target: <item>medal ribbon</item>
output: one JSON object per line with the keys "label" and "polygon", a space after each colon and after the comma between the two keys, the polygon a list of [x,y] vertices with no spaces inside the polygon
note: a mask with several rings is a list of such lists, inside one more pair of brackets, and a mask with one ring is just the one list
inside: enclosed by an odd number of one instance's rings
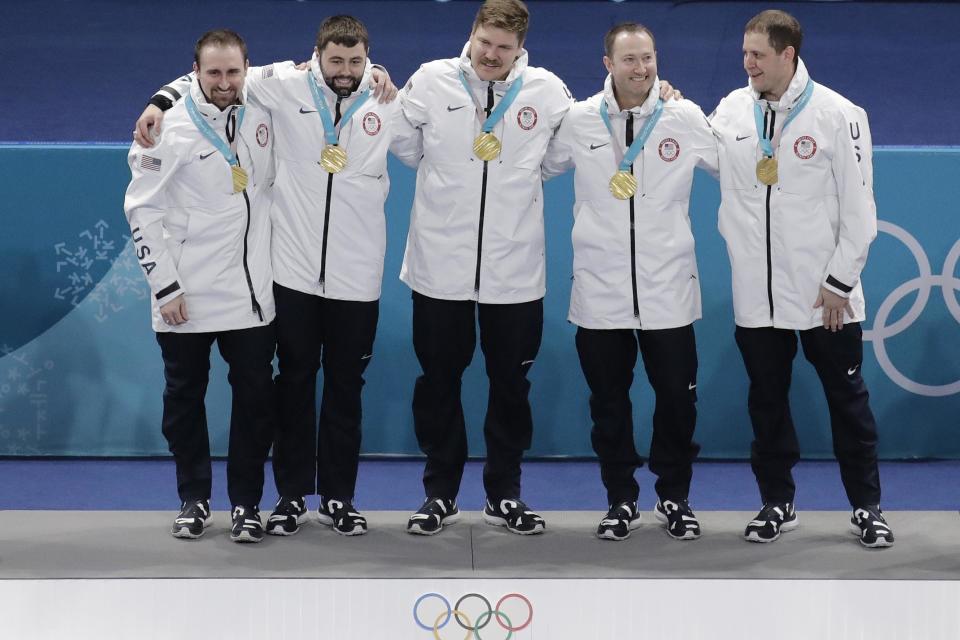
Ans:
{"label": "medal ribbon", "polygon": [[[200,132],[209,142],[215,146],[231,166],[239,166],[239,162],[232,148],[220,138],[211,126],[203,117],[200,113],[191,95],[188,93],[185,102],[185,106],[192,121]],[[239,131],[245,112],[245,106],[237,106],[236,131]]]}
{"label": "medal ribbon", "polygon": [[663,99],[658,99],[653,111],[637,136],[627,150],[623,152],[619,141],[613,130],[609,114],[609,106],[604,99],[600,114],[618,152],[623,155],[619,163],[619,170],[629,172],[632,165],[647,141],[662,114],[663,106]]}
{"label": "medal ribbon", "polygon": [[326,141],[330,145],[337,145],[340,130],[344,123],[349,121],[351,117],[367,100],[370,94],[369,88],[358,95],[354,103],[342,116],[338,124],[334,125],[327,102],[312,72],[308,71],[307,76],[314,103],[317,108],[322,124]]}
{"label": "medal ribbon", "polygon": [[[490,133],[494,127],[503,117],[510,106],[514,101],[522,86],[523,82],[522,74],[514,80],[510,88],[499,103],[482,124],[482,129],[484,133]],[[462,69],[458,69],[460,81],[476,107],[478,116],[482,118],[483,109],[481,108],[466,79]]]}
{"label": "medal ribbon", "polygon": [[[772,158],[774,154],[772,139],[764,136],[763,111],[756,101],[754,107],[756,127],[761,148],[764,156]],[[780,131],[779,135],[782,136],[788,125],[803,109],[807,104],[812,96],[814,85],[813,81],[809,79],[803,92],[793,108],[788,114]]]}

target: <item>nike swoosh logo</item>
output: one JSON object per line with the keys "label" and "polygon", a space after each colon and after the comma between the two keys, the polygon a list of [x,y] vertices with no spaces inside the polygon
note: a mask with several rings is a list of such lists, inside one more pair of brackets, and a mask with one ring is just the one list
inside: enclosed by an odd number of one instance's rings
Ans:
{"label": "nike swoosh logo", "polygon": [[689,383],[688,386],[688,390],[692,390],[696,388],[697,385],[694,383]]}
{"label": "nike swoosh logo", "polygon": [[448,105],[447,109],[449,113],[450,112],[455,111],[466,107],[466,105],[463,105],[455,107]]}
{"label": "nike swoosh logo", "polygon": [[736,136],[736,141],[741,141],[751,137],[750,135],[745,135],[747,136]]}
{"label": "nike swoosh logo", "polygon": [[610,144],[609,142],[597,145],[591,144],[590,147],[591,150],[595,150],[602,147],[606,146]]}
{"label": "nike swoosh logo", "polygon": [[859,366],[860,365],[858,365],[848,369],[847,374],[849,376],[855,375],[854,374]]}
{"label": "nike swoosh logo", "polygon": [[300,107],[299,112],[302,114],[312,113],[316,113],[316,110],[306,110],[302,107]]}
{"label": "nike swoosh logo", "polygon": [[216,151],[212,151],[212,152],[205,154],[200,154],[200,159],[203,160],[207,158],[216,153]]}

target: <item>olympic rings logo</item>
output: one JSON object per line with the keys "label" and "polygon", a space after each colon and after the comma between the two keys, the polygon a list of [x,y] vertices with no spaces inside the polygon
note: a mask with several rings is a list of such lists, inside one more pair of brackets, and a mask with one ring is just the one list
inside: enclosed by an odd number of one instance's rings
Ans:
{"label": "olympic rings logo", "polygon": [[[872,341],[876,358],[882,369],[892,381],[901,387],[918,395],[938,397],[960,393],[960,379],[944,385],[929,385],[916,382],[900,372],[892,362],[886,348],[885,340],[901,333],[914,323],[923,311],[928,301],[933,287],[940,287],[945,304],[955,320],[960,324],[960,304],[955,293],[960,289],[960,278],[953,275],[960,258],[960,239],[955,243],[946,257],[942,274],[933,275],[928,258],[918,241],[904,229],[889,222],[879,220],[878,229],[901,241],[916,259],[919,275],[896,288],[880,305],[874,319],[873,328],[864,331],[863,339]],[[916,300],[904,316],[890,325],[886,324],[890,313],[899,302],[913,291],[918,291]]]}
{"label": "olympic rings logo", "polygon": [[[452,621],[467,633],[462,640],[490,638],[501,638],[508,640],[517,632],[526,628],[533,622],[533,608],[529,599],[520,593],[509,593],[501,597],[493,608],[488,598],[478,593],[467,593],[460,597],[452,607],[447,598],[440,594],[431,592],[419,596],[413,606],[413,618],[418,627],[433,634],[434,640],[443,640],[455,637],[448,628],[444,637],[439,634]],[[511,600],[520,601],[510,609],[518,606],[526,608],[525,619],[522,623],[515,624],[505,611],[504,604]],[[506,634],[495,635],[491,627],[481,636],[481,631],[490,625],[493,619]],[[473,619],[470,614],[475,612],[476,606],[467,607],[466,603],[472,599],[480,600],[478,604],[484,607]],[[523,615],[515,616],[518,623]],[[434,611],[440,611],[434,617]],[[426,615],[426,621],[420,616]],[[433,600],[440,601],[434,605]]]}

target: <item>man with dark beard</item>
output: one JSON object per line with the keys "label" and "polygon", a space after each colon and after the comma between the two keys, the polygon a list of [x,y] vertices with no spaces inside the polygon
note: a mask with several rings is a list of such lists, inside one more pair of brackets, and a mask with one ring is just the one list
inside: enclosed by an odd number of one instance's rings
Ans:
{"label": "man with dark beard", "polygon": [[[274,285],[277,307],[279,420],[274,446],[274,474],[280,498],[267,524],[267,534],[293,535],[306,518],[305,495],[320,493],[319,520],[344,536],[366,533],[367,522],[352,505],[359,459],[363,373],[371,359],[377,322],[386,239],[383,207],[389,188],[386,160],[388,150],[414,166],[421,155],[397,103],[379,104],[371,94],[372,66],[368,60],[369,38],[365,25],[351,16],[333,16],[321,24],[309,69],[300,70],[290,61],[250,70],[248,85],[251,97],[271,112],[276,128],[276,177],[272,204]],[[179,98],[182,80],[160,89],[137,124],[143,134],[164,104]],[[316,376],[321,365],[325,368],[318,430],[316,411]]]}

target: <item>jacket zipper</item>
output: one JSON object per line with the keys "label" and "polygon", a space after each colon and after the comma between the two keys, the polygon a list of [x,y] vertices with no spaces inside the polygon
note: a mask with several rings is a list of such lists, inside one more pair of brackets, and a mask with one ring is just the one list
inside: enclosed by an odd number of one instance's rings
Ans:
{"label": "jacket zipper", "polygon": [[[485,209],[485,204],[488,175],[488,161],[483,161],[483,168],[481,192],[478,230],[477,253],[474,290],[479,301],[482,250],[483,232]],[[485,110],[486,117],[489,117],[494,105],[493,82],[488,82],[487,95],[487,104]]]}
{"label": "jacket zipper", "polygon": [[[251,300],[253,313],[257,314],[262,323],[264,320],[262,310],[256,297],[248,264],[248,237],[251,224],[251,206],[248,194],[245,187],[242,193],[245,201],[246,211],[246,222],[243,243],[243,256],[242,261],[246,281]],[[236,120],[235,111],[227,118],[227,125],[225,130],[229,143],[232,143],[236,135]],[[237,166],[240,166],[239,159],[239,154],[236,154],[237,160]],[[231,131],[231,124],[234,126]]]}
{"label": "jacket zipper", "polygon": [[[319,284],[321,288],[321,293],[325,294],[326,266],[326,259],[328,240],[328,232],[330,217],[330,213],[332,194],[333,173],[328,173],[328,177],[324,217],[324,223],[321,252],[321,265],[319,277]],[[335,109],[335,116],[334,125],[338,124],[341,118],[341,107],[342,97],[338,96]]]}
{"label": "jacket zipper", "polygon": [[[638,290],[636,270],[636,249],[635,226],[635,196],[629,197],[630,225],[630,239],[632,291],[634,318],[640,319],[638,296]],[[634,135],[633,130],[633,113],[628,113],[625,137],[626,146],[627,150],[633,142]],[[630,167],[631,174],[634,172],[632,163]]]}
{"label": "jacket zipper", "polygon": [[[770,318],[772,323],[774,316],[774,307],[772,283],[772,256],[771,233],[771,209],[770,205],[772,190],[772,185],[767,185],[766,200],[766,248],[767,270],[767,287],[769,311]],[[767,114],[765,114],[765,120],[768,120],[767,129],[767,138],[771,140],[773,139],[776,112],[768,108]]]}

